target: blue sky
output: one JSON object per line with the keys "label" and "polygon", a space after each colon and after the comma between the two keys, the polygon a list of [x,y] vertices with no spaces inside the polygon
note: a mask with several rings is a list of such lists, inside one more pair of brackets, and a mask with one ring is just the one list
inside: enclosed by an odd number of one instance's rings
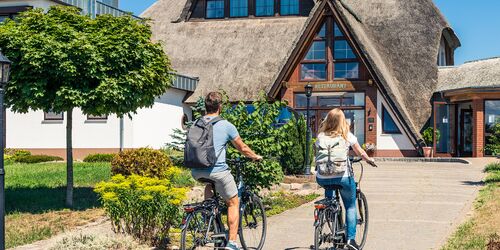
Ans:
{"label": "blue sky", "polygon": [[[455,55],[456,65],[461,64],[466,61],[492,57],[500,56],[500,0],[434,0],[454,29],[461,41],[462,47],[457,50]],[[120,4],[120,8],[133,12],[138,15],[157,0],[121,0]]]}

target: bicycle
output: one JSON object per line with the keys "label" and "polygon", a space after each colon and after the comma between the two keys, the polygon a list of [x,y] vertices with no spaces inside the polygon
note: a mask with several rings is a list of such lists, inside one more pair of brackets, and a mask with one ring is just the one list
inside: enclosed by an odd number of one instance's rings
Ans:
{"label": "bicycle", "polygon": [[[328,188],[336,189],[334,198],[328,198],[315,202],[315,222],[314,224],[315,228],[314,245],[310,247],[316,250],[325,249],[343,249],[347,242],[346,226],[343,215],[343,208],[340,199],[340,190],[342,186],[334,185]],[[356,203],[358,207],[357,217],[356,240],[361,249],[365,246],[368,231],[369,219],[368,205],[366,197],[361,190],[360,185],[363,176],[364,168],[360,158],[354,158],[350,158],[349,170],[353,175],[352,164],[358,162],[361,166],[361,172],[359,181],[356,184]],[[377,167],[374,163],[372,166]]]}
{"label": "bicycle", "polygon": [[[181,250],[208,249],[223,249],[228,241],[225,227],[223,222],[224,218],[222,211],[225,207],[224,201],[217,195],[200,203],[188,204],[184,206],[185,216],[182,223],[181,230]],[[259,196],[247,187],[244,182],[242,175],[245,165],[244,161],[239,159],[227,161],[234,166],[237,172],[238,193],[240,198],[240,216],[238,233],[242,247],[246,250],[251,249],[261,250],[264,246],[267,229],[267,219],[264,206]],[[214,182],[207,180],[201,180],[201,181],[212,185],[212,189],[216,195]]]}

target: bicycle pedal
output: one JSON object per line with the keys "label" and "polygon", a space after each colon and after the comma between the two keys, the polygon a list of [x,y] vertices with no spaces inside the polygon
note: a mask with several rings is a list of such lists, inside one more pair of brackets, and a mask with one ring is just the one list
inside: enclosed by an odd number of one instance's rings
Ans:
{"label": "bicycle pedal", "polygon": [[225,240],[227,236],[225,235],[227,234],[215,234],[210,237],[213,239],[223,239]]}

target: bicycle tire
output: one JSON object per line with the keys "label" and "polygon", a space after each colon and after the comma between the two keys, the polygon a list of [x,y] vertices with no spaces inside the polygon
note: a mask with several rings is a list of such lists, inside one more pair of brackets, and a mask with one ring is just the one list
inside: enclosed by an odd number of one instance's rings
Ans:
{"label": "bicycle tire", "polygon": [[[335,249],[336,245],[334,238],[335,233],[336,235],[336,230],[338,226],[337,223],[339,223],[336,218],[338,216],[337,213],[333,213],[330,211],[324,210],[320,210],[318,213],[319,223],[315,226],[314,247],[313,249],[318,250],[322,250]],[[330,233],[325,234],[323,230],[328,230]],[[331,216],[333,218],[328,219],[327,216]]]}
{"label": "bicycle tire", "polygon": [[[243,201],[242,207],[242,211],[240,211],[240,224],[239,235],[241,244],[244,250],[249,250],[251,249],[260,250],[263,248],[265,242],[267,230],[267,217],[265,213],[265,209],[263,204],[260,198],[256,194],[251,194],[247,201]],[[254,237],[249,237],[257,235],[255,234],[260,232],[260,236]]]}
{"label": "bicycle tire", "polygon": [[[208,236],[218,234],[219,232],[218,226],[216,220],[214,219],[211,227],[214,233],[210,234],[210,229],[207,224],[206,219],[204,219],[203,214],[204,213],[210,214],[210,212],[205,210],[199,210],[193,212],[187,216],[184,227],[181,234],[181,243],[180,250],[194,250],[207,247],[211,247],[206,245],[206,240],[205,236]],[[195,236],[190,238],[188,237],[188,233],[190,229],[200,230],[197,232],[195,231]],[[213,243],[213,247],[212,245],[211,248],[216,248],[222,244]],[[188,247],[188,241],[192,241],[193,245]],[[196,235],[197,233],[201,234],[199,239]],[[192,223],[195,223],[195,225],[191,226]],[[207,218],[210,220],[211,217]],[[198,241],[198,243],[194,242]]]}
{"label": "bicycle tire", "polygon": [[366,197],[363,192],[362,193],[361,190],[357,196],[357,219],[358,221],[356,227],[356,241],[360,247],[361,248],[363,248],[366,242],[368,232],[369,220],[369,212],[368,205]]}

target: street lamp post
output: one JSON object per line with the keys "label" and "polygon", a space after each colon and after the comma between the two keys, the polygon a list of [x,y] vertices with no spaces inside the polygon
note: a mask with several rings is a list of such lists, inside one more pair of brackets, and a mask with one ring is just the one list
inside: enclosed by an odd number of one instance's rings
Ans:
{"label": "street lamp post", "polygon": [[311,166],[310,161],[311,163],[310,156],[310,147],[312,136],[312,134],[310,124],[310,99],[312,95],[313,90],[313,86],[309,82],[305,87],[305,92],[307,99],[307,122],[306,143],[306,148],[305,163],[306,161],[304,174],[307,175],[311,175]]}
{"label": "street lamp post", "polygon": [[2,54],[0,49],[0,156],[0,219],[0,250],[5,250],[5,181],[4,158],[4,147],[5,149],[4,140],[4,103],[5,85],[7,84],[9,77],[11,62],[7,57]]}

